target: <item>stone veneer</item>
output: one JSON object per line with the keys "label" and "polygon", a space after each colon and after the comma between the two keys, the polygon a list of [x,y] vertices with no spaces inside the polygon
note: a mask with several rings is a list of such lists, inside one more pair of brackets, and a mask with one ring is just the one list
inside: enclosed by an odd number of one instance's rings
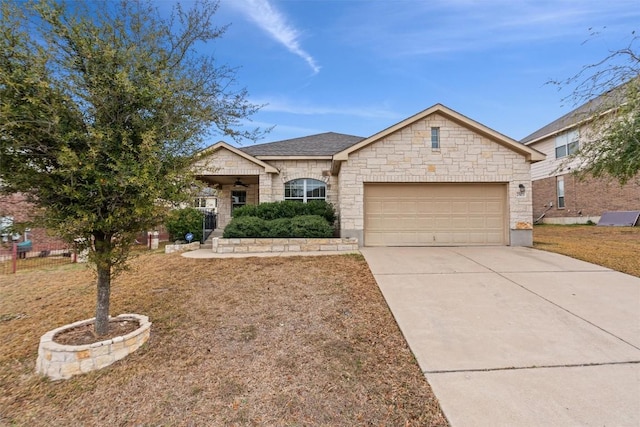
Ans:
{"label": "stone veneer", "polygon": [[315,239],[299,238],[233,238],[229,239],[223,238],[213,238],[212,248],[213,252],[221,254],[244,253],[295,252],[333,251],[346,252],[354,252],[358,251],[358,240],[354,238],[319,238]]}
{"label": "stone veneer", "polygon": [[[355,237],[362,241],[364,226],[364,183],[508,183],[507,200],[509,211],[510,245],[532,245],[532,207],[530,166],[525,157],[494,141],[438,114],[433,114],[350,154],[348,160],[342,164],[339,177],[339,198],[341,237]],[[431,149],[431,127],[440,127],[440,149]],[[518,184],[525,184],[526,191],[524,196],[518,196]]]}
{"label": "stone veneer", "polygon": [[200,242],[198,241],[186,244],[167,244],[165,247],[165,253],[168,254],[178,252],[190,251],[198,249],[200,249]]}
{"label": "stone veneer", "polygon": [[149,339],[151,323],[146,316],[134,314],[122,314],[110,320],[125,320],[130,319],[139,323],[139,327],[134,331],[126,335],[86,345],[65,345],[54,342],[55,335],[64,331],[93,323],[95,318],[84,320],[49,331],[41,337],[36,365],[36,372],[47,376],[53,380],[67,379],[73,376],[104,368],[134,352]]}

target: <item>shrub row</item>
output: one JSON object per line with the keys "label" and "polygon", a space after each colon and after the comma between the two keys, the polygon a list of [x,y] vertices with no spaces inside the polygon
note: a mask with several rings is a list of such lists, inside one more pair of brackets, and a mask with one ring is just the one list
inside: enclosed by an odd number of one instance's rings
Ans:
{"label": "shrub row", "polygon": [[266,220],[255,216],[235,216],[229,224],[225,227],[223,238],[327,238],[333,236],[333,228],[324,217],[317,215],[304,215],[291,218],[279,218],[270,220]]}
{"label": "shrub row", "polygon": [[257,205],[246,205],[240,208],[235,209],[233,213],[234,218],[247,217],[256,217],[265,220],[272,220],[302,216],[321,216],[332,226],[336,219],[335,210],[331,204],[320,200],[315,200],[304,203],[292,201],[287,201],[264,203]]}

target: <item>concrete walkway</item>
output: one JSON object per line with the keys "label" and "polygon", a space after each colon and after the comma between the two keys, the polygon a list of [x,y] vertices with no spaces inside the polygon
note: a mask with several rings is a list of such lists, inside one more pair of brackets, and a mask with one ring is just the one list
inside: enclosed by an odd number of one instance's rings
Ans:
{"label": "concrete walkway", "polygon": [[362,248],[365,257],[387,302],[451,424],[455,427],[474,426],[640,426],[640,279],[568,257],[527,248],[495,247],[463,247],[459,248]]}

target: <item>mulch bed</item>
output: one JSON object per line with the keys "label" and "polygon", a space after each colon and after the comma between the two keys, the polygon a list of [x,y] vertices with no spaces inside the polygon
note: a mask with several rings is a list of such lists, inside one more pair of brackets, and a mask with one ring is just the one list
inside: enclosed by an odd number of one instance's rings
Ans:
{"label": "mulch bed", "polygon": [[95,332],[93,323],[68,329],[58,333],[53,338],[54,342],[65,345],[85,345],[126,335],[134,331],[139,328],[139,322],[132,320],[109,320],[109,333],[99,336]]}

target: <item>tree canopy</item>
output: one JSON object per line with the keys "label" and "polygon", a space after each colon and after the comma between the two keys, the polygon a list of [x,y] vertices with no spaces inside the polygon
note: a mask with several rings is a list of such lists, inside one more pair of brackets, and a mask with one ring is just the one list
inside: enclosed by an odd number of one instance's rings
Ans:
{"label": "tree canopy", "polygon": [[640,37],[633,32],[629,45],[610,53],[599,62],[586,66],[574,76],[561,82],[553,82],[563,87],[573,87],[572,93],[569,98],[577,105],[585,103],[584,116],[576,118],[584,123],[580,149],[571,157],[579,160],[577,171],[580,176],[611,177],[623,185],[632,180],[640,180],[640,51],[637,46],[640,41]]}
{"label": "tree canopy", "polygon": [[235,70],[197,51],[222,36],[226,27],[216,27],[213,21],[219,3],[206,0],[198,1],[188,11],[176,5],[167,17],[156,9],[152,0],[93,1],[65,3],[53,0],[40,0],[27,3],[6,0],[1,2],[0,37],[0,192],[22,193],[39,208],[44,224],[68,240],[85,242],[90,251],[89,260],[96,264],[98,295],[96,331],[103,335],[108,327],[110,276],[125,266],[135,233],[160,224],[169,204],[184,200],[193,181],[188,170],[191,158],[211,129],[234,139],[256,139],[260,130],[242,131],[239,125],[260,107],[249,103],[245,88],[236,88]]}

